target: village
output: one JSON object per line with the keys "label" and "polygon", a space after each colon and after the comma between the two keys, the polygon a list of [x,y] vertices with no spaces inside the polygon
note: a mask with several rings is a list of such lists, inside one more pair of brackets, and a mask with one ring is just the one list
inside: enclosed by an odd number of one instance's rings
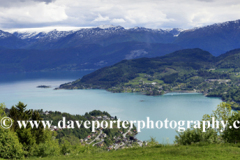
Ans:
{"label": "village", "polygon": [[[171,92],[183,92],[190,93],[194,92],[203,93],[204,95],[208,95],[206,94],[211,91],[212,87],[214,87],[214,82],[218,84],[225,84],[227,85],[231,83],[231,79],[201,79],[201,77],[197,76],[192,77],[192,79],[198,80],[202,82],[195,85],[193,85],[189,82],[188,81],[179,83],[175,82],[176,83],[163,83],[163,81],[157,80],[155,76],[153,76],[145,74],[146,75],[141,75],[144,77],[137,78],[131,82],[126,83],[126,84],[110,88],[108,90],[112,92],[139,92],[146,95],[162,95]],[[238,76],[238,73],[234,74]],[[205,85],[207,87],[202,87]],[[214,70],[216,69],[212,69],[210,70]],[[240,85],[239,83],[238,86]]]}
{"label": "village", "polygon": [[[147,145],[147,142],[139,140],[136,137],[135,139],[136,133],[137,135],[136,129],[129,128],[126,132],[120,131],[122,130],[116,131],[118,132],[117,136],[110,137],[108,134],[104,133],[105,130],[101,128],[99,128],[95,131],[96,132],[89,135],[85,138],[84,139],[80,139],[80,141],[82,144],[86,144],[99,147],[102,147],[109,151],[111,150],[115,150],[120,149],[127,148],[135,146],[140,146]],[[95,116],[97,117],[91,116],[92,119],[97,120],[112,120],[115,118],[113,117],[109,117],[105,115],[103,116]]]}
{"label": "village", "polygon": [[[130,128],[130,127],[124,132],[120,129],[111,129],[114,130],[114,136],[110,135],[110,134],[106,129],[102,128],[98,128],[93,132],[85,137],[86,138],[79,139],[80,143],[82,143],[82,145],[89,145],[99,147],[105,149],[109,151],[112,150],[116,150],[126,148],[130,148],[136,146],[141,146],[139,147],[146,146],[147,146],[147,143],[148,142],[139,140],[135,137],[137,134],[136,128]],[[110,120],[114,120],[117,118],[110,116],[104,115],[102,116],[91,116],[91,120],[96,120],[101,121],[105,120],[106,121]],[[64,128],[62,129],[51,126],[50,130],[53,131],[57,131],[67,129],[69,128]],[[44,112],[45,115],[49,115],[49,112],[47,111]]]}

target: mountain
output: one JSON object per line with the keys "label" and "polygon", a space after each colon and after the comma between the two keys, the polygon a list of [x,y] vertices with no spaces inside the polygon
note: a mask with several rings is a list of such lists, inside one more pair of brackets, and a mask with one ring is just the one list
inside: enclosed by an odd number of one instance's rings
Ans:
{"label": "mountain", "polygon": [[68,35],[73,33],[75,31],[57,31],[55,28],[54,30],[47,32],[15,32],[12,34],[21,39],[37,40],[40,39],[48,38],[49,40],[58,39],[62,37],[64,37]]}
{"label": "mountain", "polygon": [[128,29],[126,29],[120,26],[100,26],[95,28],[84,28],[79,30],[65,31],[58,31],[56,30],[40,32],[14,32],[13,35],[23,41],[27,44],[20,47],[20,48],[25,49],[39,49],[43,50],[52,49],[68,48],[77,47],[82,44],[99,44],[105,46],[116,43],[128,42],[133,41],[151,43],[172,43],[175,39],[174,34],[179,34],[178,29],[167,30],[157,29],[149,29],[141,27],[137,27]]}
{"label": "mountain", "polygon": [[109,67],[105,67],[86,75],[79,80],[74,81],[70,84],[65,84],[60,86],[60,88],[66,88],[68,89],[89,87],[94,88],[102,88],[106,89],[122,84],[127,83],[132,80],[138,77],[142,73],[148,75],[154,75],[158,74],[162,76],[170,75],[178,73],[190,72],[194,70],[209,69],[213,67],[213,63],[216,63],[216,58],[208,52],[200,49],[186,49],[171,53],[161,57],[151,58],[144,58],[129,60],[124,60],[114,65]]}
{"label": "mountain", "polygon": [[30,46],[36,43],[41,43],[39,42],[45,41],[45,43],[49,43],[55,41],[56,41],[61,38],[73,33],[75,31],[57,31],[56,29],[48,32],[16,32],[14,32],[13,35],[22,40],[26,43],[26,45],[19,47],[21,48],[28,49],[26,48],[31,48]]}
{"label": "mountain", "polygon": [[74,32],[65,36],[50,40],[49,37],[50,36],[39,39],[36,43],[31,44],[28,48],[33,49],[52,49],[67,48],[78,47],[78,45],[85,44],[98,44],[102,46],[107,46],[116,43],[129,42],[133,41],[151,43],[169,43],[173,42],[175,38],[174,37],[171,33],[163,31],[164,30],[155,30],[143,28],[124,29],[123,27],[117,26],[118,27],[105,28],[103,29],[98,27],[96,28],[92,28],[82,29]]}
{"label": "mountain", "polygon": [[195,92],[202,93],[209,97],[221,97],[222,100],[230,104],[233,109],[239,109],[240,103],[240,83],[239,79],[240,69],[239,61],[240,57],[240,49],[230,51],[220,56],[216,57],[210,54],[209,52],[196,48],[197,49],[186,49],[177,51],[163,56],[154,58],[144,58],[128,60],[124,60],[112,66],[102,68],[82,77],[82,78],[72,82],[60,85],[58,89],[105,89],[112,92],[139,92],[148,95],[160,95],[171,92]]}
{"label": "mountain", "polygon": [[107,46],[102,46],[98,44],[79,44],[78,47],[73,48],[53,49],[46,50],[26,49],[0,49],[0,73],[5,72],[24,72],[54,70],[71,70],[92,69],[96,69],[107,66],[112,65],[124,59],[131,59],[143,57],[154,57],[166,54],[182,48],[178,46],[173,44],[166,44],[154,43],[150,44],[142,42],[125,42],[123,43],[118,43]]}
{"label": "mountain", "polygon": [[[82,44],[98,44],[103,46],[107,46],[115,43],[130,42],[132,41],[150,43],[154,43],[175,44],[185,49],[190,48],[200,48],[209,52],[216,56],[217,56],[226,52],[240,47],[240,20],[235,20],[237,21],[232,21],[205,26],[203,27],[186,30],[176,28],[164,30],[160,29],[150,29],[142,27],[138,27],[127,29],[120,26],[101,26],[93,28],[85,28],[77,30],[67,31],[59,31],[55,30],[47,32],[15,32],[11,35],[18,39],[19,44],[13,46],[24,49],[39,49],[44,50],[51,49],[72,48]],[[0,46],[7,46],[1,44],[0,42]],[[11,48],[10,44],[7,48]]]}
{"label": "mountain", "polygon": [[183,29],[177,28],[174,28],[170,29],[165,30],[170,33],[175,37],[177,37],[180,33],[184,31]]}
{"label": "mountain", "polygon": [[218,58],[217,56],[218,61],[217,63],[217,67],[222,68],[240,68],[240,49],[234,49],[236,50],[232,50],[226,53],[221,55]]}
{"label": "mountain", "polygon": [[[184,30],[176,28],[164,30],[160,29],[152,29],[140,27],[137,27],[126,29],[120,26],[100,26],[93,28],[84,28],[75,30],[65,31],[52,30],[46,31],[18,31],[11,33],[0,31],[0,56],[5,58],[1,60],[1,72],[22,72],[29,71],[52,70],[67,70],[90,69],[97,69],[103,67],[112,65],[124,59],[132,59],[144,57],[148,57],[148,58],[160,56],[179,50],[193,48],[199,48],[209,52],[215,56],[218,56],[226,52],[240,47],[240,20],[221,23],[188,30]],[[218,65],[227,65],[226,62]]]}
{"label": "mountain", "polygon": [[235,20],[237,21],[232,21],[210,25],[203,27],[188,30],[182,31],[174,42],[174,43],[179,45],[183,47],[184,48],[200,48],[204,50],[208,51],[214,55],[217,56],[226,52],[240,47],[240,20]]}
{"label": "mountain", "polygon": [[20,48],[20,47],[25,45],[25,42],[21,39],[18,38],[12,34],[7,32],[5,32],[1,30],[0,31],[0,47],[3,48],[10,48],[14,49],[16,48]]}

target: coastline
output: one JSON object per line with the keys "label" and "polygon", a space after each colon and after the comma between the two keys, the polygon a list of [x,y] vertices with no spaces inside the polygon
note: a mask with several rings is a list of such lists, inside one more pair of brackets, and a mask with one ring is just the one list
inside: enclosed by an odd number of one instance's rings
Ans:
{"label": "coastline", "polygon": [[204,94],[201,92],[196,91],[198,90],[191,90],[193,91],[189,90],[177,90],[173,91],[165,91],[164,94],[171,93],[201,93]]}
{"label": "coastline", "polygon": [[[212,96],[208,96],[206,92],[201,92],[197,90],[178,90],[170,91],[166,91],[162,94],[156,95],[149,95],[143,92],[113,92],[106,89],[101,88],[103,89],[101,90],[104,90],[108,92],[115,93],[138,93],[142,95],[149,96],[159,96],[168,94],[173,93],[187,93],[191,94],[192,92],[192,94],[196,93],[204,95],[206,97],[220,98],[222,102],[227,102],[223,100],[222,97]],[[80,90],[78,89],[69,89],[57,87],[58,88],[54,88],[54,90]],[[232,110],[236,111],[240,109],[239,108],[232,106],[232,108],[231,106]],[[93,88],[88,88],[91,89],[95,89]],[[99,87],[98,89],[100,89]]]}

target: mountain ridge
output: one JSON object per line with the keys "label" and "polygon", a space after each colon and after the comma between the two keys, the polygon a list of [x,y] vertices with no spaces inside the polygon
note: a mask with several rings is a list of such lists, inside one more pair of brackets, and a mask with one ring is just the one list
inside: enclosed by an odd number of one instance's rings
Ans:
{"label": "mountain ridge", "polygon": [[190,48],[200,48],[209,52],[216,56],[226,52],[240,47],[240,19],[235,21],[230,21],[222,23],[218,23],[197,28],[184,30],[178,28],[168,29],[153,29],[142,27],[137,27],[125,29],[124,27],[120,26],[101,26],[89,28],[84,28],[73,30],[65,31],[51,30],[47,32],[14,32],[13,34],[1,31],[0,35],[3,35],[0,39],[5,39],[4,36],[12,36],[12,45],[8,45],[2,41],[0,41],[0,47],[3,47],[11,49],[37,49],[42,50],[67,48],[78,47],[79,44],[90,44],[88,43],[99,44],[105,46],[116,43],[118,43],[134,41],[150,43],[158,43],[175,44],[180,46],[185,49]]}
{"label": "mountain ridge", "polygon": [[[59,87],[60,89],[63,88],[68,89],[97,88],[108,89],[113,87],[113,88],[126,83],[136,78],[141,74],[149,75],[149,77],[157,76],[159,81],[160,79],[164,79],[164,77],[172,76],[176,78],[178,77],[178,74],[187,74],[193,72],[197,72],[203,70],[209,70],[213,68],[219,68],[223,67],[219,65],[220,61],[226,62],[232,59],[228,55],[222,58],[215,57],[208,52],[197,48],[195,49],[185,49],[168,54],[160,57],[150,58],[144,58],[128,60],[124,60],[111,66],[102,68],[82,77],[81,79],[74,81],[69,84],[64,84]],[[240,55],[240,49],[234,54]],[[238,60],[234,62],[238,65]],[[209,73],[203,73],[205,74],[209,76]],[[217,76],[214,72],[213,76]]]}
{"label": "mountain ridge", "polygon": [[92,69],[96,69],[107,66],[112,65],[124,59],[130,59],[144,57],[146,56],[151,57],[155,57],[160,55],[164,55],[170,52],[181,49],[182,48],[178,46],[173,44],[164,44],[154,43],[150,44],[142,42],[126,42],[122,43],[118,43],[107,46],[102,46],[98,44],[81,44],[77,47],[73,48],[53,49],[47,50],[25,49],[12,49],[0,48],[0,73],[13,72],[51,71],[58,70],[73,70]]}
{"label": "mountain ridge", "polygon": [[[46,32],[36,32],[22,33],[14,32],[13,34],[6,32],[0,31],[0,47],[2,50],[0,54],[4,58],[1,71],[7,70],[10,72],[25,72],[32,71],[34,67],[35,69],[34,71],[46,70],[95,69],[112,65],[124,59],[131,59],[145,57],[155,57],[164,55],[182,49],[199,48],[209,52],[215,56],[218,56],[229,51],[240,47],[240,20],[210,25],[192,30],[170,29],[165,30],[159,29],[152,29],[141,27],[137,27],[126,29],[120,26],[101,26],[93,28],[88,28],[70,31],[60,31],[54,30]],[[31,53],[33,51],[41,59],[38,63]],[[36,68],[33,62],[37,64],[41,61],[42,63],[42,68],[39,63],[38,70]],[[22,49],[23,49],[30,55],[22,54]],[[72,55],[79,55],[74,58],[79,60],[77,63],[74,59]],[[17,54],[18,60],[11,56]],[[45,66],[47,61],[50,66]],[[4,53],[3,48],[8,51]],[[32,65],[25,65],[24,62]],[[63,62],[65,64],[60,64],[59,62]],[[70,67],[68,66],[79,66],[77,67]],[[89,48],[90,44],[93,48]],[[40,52],[43,56],[39,56]],[[4,62],[12,62],[8,64]],[[223,63],[221,65],[228,65]],[[51,64],[57,64],[54,66]],[[26,68],[28,66],[31,68]]]}

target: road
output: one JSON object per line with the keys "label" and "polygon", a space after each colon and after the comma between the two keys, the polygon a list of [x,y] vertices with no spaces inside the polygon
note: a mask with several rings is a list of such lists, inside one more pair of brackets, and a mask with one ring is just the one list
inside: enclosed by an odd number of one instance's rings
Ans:
{"label": "road", "polygon": [[98,136],[95,137],[95,139],[88,143],[86,144],[91,144],[92,143],[98,138],[100,138],[98,137],[102,134],[102,130],[100,130],[100,134],[99,132]]}
{"label": "road", "polygon": [[120,147],[125,145],[122,141],[122,144],[120,145],[115,146],[114,150],[115,149],[116,150]]}
{"label": "road", "polygon": [[131,127],[129,127],[129,130],[125,133],[123,134],[123,138],[126,138],[126,135],[129,131],[130,133]]}
{"label": "road", "polygon": [[101,139],[101,141],[94,144],[91,146],[95,146],[95,145],[104,141],[104,139]]}

